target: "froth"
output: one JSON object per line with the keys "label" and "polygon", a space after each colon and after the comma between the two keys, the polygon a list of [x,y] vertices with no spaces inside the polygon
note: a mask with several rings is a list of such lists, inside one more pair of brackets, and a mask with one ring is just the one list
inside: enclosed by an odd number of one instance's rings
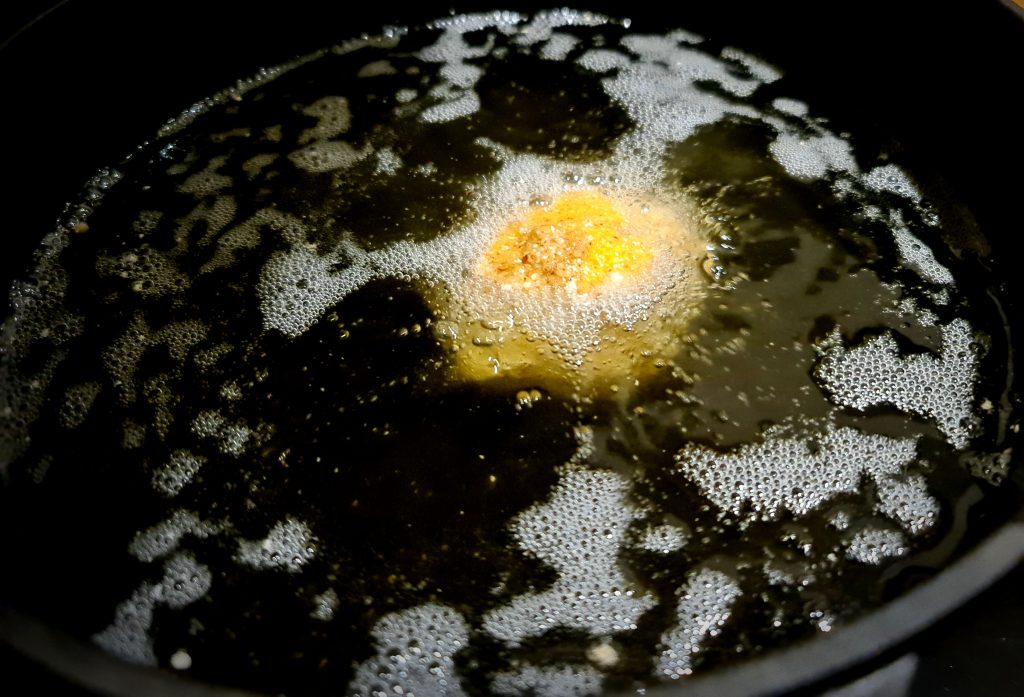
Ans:
{"label": "froth", "polygon": [[825,350],[816,372],[819,382],[840,405],[862,410],[876,405],[889,404],[907,412],[932,419],[953,446],[959,448],[966,447],[972,428],[973,386],[977,378],[978,357],[971,328],[965,319],[956,319],[941,327],[942,346],[937,356],[919,353],[901,356],[897,342],[890,332],[869,339],[861,345],[847,349],[836,336]]}
{"label": "froth", "polygon": [[547,501],[526,511],[513,522],[512,530],[520,549],[550,565],[559,574],[555,583],[545,591],[519,595],[508,604],[487,612],[482,626],[491,636],[513,645],[557,627],[577,629],[601,636],[635,629],[637,619],[655,604],[654,598],[631,584],[620,569],[618,558],[629,525],[645,514],[629,500],[630,482],[611,471],[571,469],[564,473]]}
{"label": "froth", "polygon": [[768,519],[776,518],[784,509],[799,516],[805,515],[839,493],[857,491],[862,474],[877,479],[898,474],[916,455],[916,440],[865,434],[851,428],[830,426],[818,437],[783,437],[770,432],[762,443],[744,445],[734,452],[722,453],[697,444],[689,444],[677,455],[678,471],[696,484],[701,491],[725,513],[739,514],[748,507],[753,516]]}
{"label": "froth", "polygon": [[690,574],[686,583],[680,591],[676,611],[680,623],[662,636],[662,642],[665,647],[658,661],[657,672],[661,678],[677,679],[693,672],[693,656],[698,653],[704,640],[717,635],[730,616],[731,606],[740,595],[740,588],[734,580],[722,572],[709,569],[703,569]]}
{"label": "froth", "polygon": [[289,517],[274,525],[263,540],[239,540],[236,559],[240,563],[259,569],[282,569],[295,574],[316,556],[315,540],[309,528],[305,523]]}
{"label": "froth", "polygon": [[455,611],[443,605],[429,603],[385,616],[373,627],[372,634],[378,653],[359,666],[348,690],[350,697],[375,697],[394,694],[429,695],[460,697],[464,694],[455,671],[453,656],[468,643],[469,629],[464,619]]}

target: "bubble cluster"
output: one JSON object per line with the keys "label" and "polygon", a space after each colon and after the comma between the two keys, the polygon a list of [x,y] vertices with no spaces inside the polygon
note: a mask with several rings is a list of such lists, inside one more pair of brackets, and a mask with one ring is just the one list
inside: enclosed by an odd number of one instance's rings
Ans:
{"label": "bubble cluster", "polygon": [[154,611],[159,604],[174,609],[179,609],[192,603],[207,594],[212,582],[212,576],[208,567],[196,561],[192,554],[179,553],[168,559],[164,566],[164,577],[156,584],[144,583],[116,608],[114,619],[110,626],[93,636],[93,641],[107,651],[127,662],[143,665],[157,665],[153,641],[150,634]]}
{"label": "bubble cluster", "polygon": [[190,284],[189,278],[179,270],[171,259],[164,253],[153,249],[146,244],[116,257],[103,256],[96,261],[97,273],[102,276],[115,276],[125,279],[131,291],[145,296],[160,297],[172,293],[178,293],[188,288]]}
{"label": "bubble cluster", "polygon": [[186,450],[178,449],[171,454],[169,461],[155,470],[152,477],[153,488],[167,496],[175,496],[193,479],[205,462],[205,458],[201,456],[196,456]]}
{"label": "bubble cluster", "polygon": [[889,558],[901,556],[907,552],[906,540],[900,531],[890,528],[881,528],[869,527],[857,531],[851,536],[846,544],[846,558],[863,563],[876,565]]}
{"label": "bubble cluster", "polygon": [[818,382],[840,405],[859,410],[882,404],[890,404],[901,410],[932,419],[954,447],[963,448],[968,444],[973,397],[973,386],[977,378],[978,355],[973,343],[973,331],[966,320],[959,318],[941,326],[942,346],[938,356],[920,353],[901,356],[898,344],[890,332],[869,339],[861,345],[847,349],[837,342],[825,349],[815,373]]}
{"label": "bubble cluster", "polygon": [[250,426],[243,421],[228,422],[226,418],[217,411],[209,410],[196,415],[192,423],[192,431],[197,435],[203,438],[210,438],[216,440],[220,451],[226,455],[239,456],[244,452],[250,442],[259,440],[258,436]]}
{"label": "bubble cluster", "polygon": [[293,573],[299,572],[316,554],[315,538],[306,524],[293,518],[288,517],[273,526],[264,539],[252,541],[243,539],[238,541],[238,548],[235,558],[237,562],[259,569],[283,569]]}
{"label": "bubble cluster", "polygon": [[676,611],[679,622],[677,626],[664,634],[661,639],[664,648],[659,659],[656,671],[659,676],[674,680],[693,672],[693,656],[700,652],[702,643],[706,638],[717,636],[721,628],[729,619],[733,603],[740,597],[741,591],[737,583],[726,574],[712,569],[702,569],[690,574],[686,583],[680,590]]}
{"label": "bubble cluster", "polygon": [[188,534],[200,539],[205,539],[211,535],[221,532],[223,528],[221,524],[201,520],[195,513],[180,509],[175,511],[166,519],[136,534],[129,547],[129,552],[142,562],[150,562],[163,557],[177,550],[182,539]]}
{"label": "bubble cluster", "polygon": [[791,132],[784,132],[779,134],[769,147],[769,152],[790,175],[799,179],[820,179],[830,172],[841,172],[852,173],[857,171],[857,165],[848,142],[828,133],[811,136],[804,136]]}
{"label": "bubble cluster", "polygon": [[492,691],[496,694],[511,697],[528,694],[538,697],[583,697],[600,694],[603,676],[591,666],[566,665],[554,666],[539,666],[527,664],[514,672],[503,672],[495,675],[491,684]]}
{"label": "bubble cluster", "polygon": [[677,471],[695,484],[722,512],[737,515],[745,511],[754,518],[775,519],[784,510],[799,516],[805,515],[839,493],[857,491],[863,474],[875,479],[899,474],[916,456],[916,439],[866,434],[850,427],[836,427],[829,424],[823,434],[810,437],[785,437],[773,432],[767,433],[763,442],[743,445],[735,451],[723,453],[695,443],[688,444],[676,455]]}
{"label": "bubble cluster", "polygon": [[638,546],[647,551],[662,554],[667,554],[681,549],[686,543],[688,535],[676,525],[665,524],[649,528],[640,539]]}
{"label": "bubble cluster", "polygon": [[928,493],[927,482],[921,474],[912,474],[897,478],[885,478],[878,482],[876,511],[899,523],[912,535],[917,535],[933,527],[938,519],[940,509],[938,501]]}
{"label": "bubble cluster", "polygon": [[563,473],[547,501],[520,514],[512,523],[512,532],[520,549],[551,566],[559,575],[547,590],[516,596],[507,604],[490,611],[484,616],[483,629],[492,636],[513,646],[556,627],[578,629],[593,635],[608,635],[635,629],[637,619],[655,604],[655,599],[632,583],[623,575],[618,559],[629,525],[645,515],[629,498],[630,482],[611,471],[570,468]]}
{"label": "bubble cluster", "polygon": [[96,398],[102,390],[102,385],[94,381],[73,385],[67,389],[60,414],[61,425],[68,429],[74,429],[81,425],[87,416]]}
{"label": "bubble cluster", "polygon": [[435,695],[439,697],[460,697],[464,694],[455,670],[453,657],[469,641],[469,629],[463,617],[448,607],[434,603],[429,603],[391,614],[378,621],[371,632],[378,653],[359,666],[347,690],[350,697],[378,697],[382,695]]}
{"label": "bubble cluster", "polygon": [[289,154],[288,158],[298,167],[310,173],[323,173],[350,168],[371,153],[366,149],[358,150],[349,143],[344,141],[316,141]]}
{"label": "bubble cluster", "polygon": [[896,224],[892,229],[898,252],[903,263],[912,268],[916,269],[922,278],[937,285],[946,286],[952,286],[956,284],[952,274],[947,267],[938,262],[932,249],[927,246],[904,225]]}
{"label": "bubble cluster", "polygon": [[350,128],[352,119],[347,100],[344,96],[326,96],[319,99],[302,109],[302,113],[317,119],[316,125],[301,132],[298,139],[299,144],[305,144],[312,141],[329,140],[343,134]]}
{"label": "bubble cluster", "polygon": [[340,603],[340,599],[337,593],[332,587],[314,597],[314,606],[309,615],[315,619],[326,622],[331,620]]}

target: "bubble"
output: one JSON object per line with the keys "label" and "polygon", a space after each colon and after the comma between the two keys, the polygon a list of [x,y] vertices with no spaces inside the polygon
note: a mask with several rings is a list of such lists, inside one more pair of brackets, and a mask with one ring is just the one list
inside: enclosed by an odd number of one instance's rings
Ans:
{"label": "bubble", "polygon": [[887,559],[904,555],[907,549],[904,537],[899,531],[887,528],[866,528],[856,532],[851,536],[846,544],[846,554],[847,558],[866,564],[876,565]]}
{"label": "bubble", "polygon": [[157,585],[144,583],[126,600],[116,607],[112,624],[93,636],[93,641],[108,652],[130,663],[152,666],[156,665],[153,640],[150,634],[155,607],[162,604],[174,609],[180,609],[204,596],[210,588],[212,577],[208,567],[199,563],[189,553],[179,553],[167,560],[164,567],[164,576]]}
{"label": "bubble", "polygon": [[331,620],[341,601],[337,593],[332,587],[325,591],[314,598],[314,608],[310,611],[310,616],[315,619],[326,622]]}
{"label": "bubble", "polygon": [[189,451],[179,449],[172,453],[169,461],[154,471],[152,479],[153,488],[166,496],[175,496],[188,484],[190,483],[206,461],[204,457],[192,455]]}
{"label": "bubble", "polygon": [[849,143],[830,134],[824,134],[807,137],[793,133],[785,132],[779,134],[775,141],[769,146],[769,151],[779,164],[792,176],[799,179],[821,179],[828,173],[835,171],[853,174],[859,171]]}
{"label": "bubble", "polygon": [[92,381],[78,384],[70,386],[65,394],[65,399],[60,412],[60,420],[63,427],[69,429],[74,429],[81,425],[87,416],[96,398],[100,394],[102,387],[100,383]]}
{"label": "bubble", "polygon": [[664,554],[668,554],[682,548],[687,540],[687,534],[677,526],[666,524],[649,528],[644,534],[640,541],[638,546],[646,551]]}
{"label": "bubble", "polygon": [[891,404],[903,411],[933,419],[950,443],[957,448],[965,448],[969,438],[969,423],[973,398],[973,386],[977,378],[978,357],[971,328],[966,320],[959,318],[941,326],[942,346],[937,356],[925,354],[900,355],[898,345],[890,332],[869,339],[860,345],[849,349],[837,344],[825,350],[815,374],[820,384],[840,405],[862,410],[879,404]]}
{"label": "bubble", "polygon": [[926,481],[922,475],[914,474],[898,478],[888,477],[878,482],[876,510],[902,525],[911,535],[918,535],[934,526],[940,513],[938,501],[928,493]]}
{"label": "bubble", "polygon": [[298,144],[304,144],[314,141],[324,141],[332,139],[348,131],[351,126],[352,118],[347,99],[342,96],[326,96],[319,99],[302,109],[302,113],[317,119],[317,124],[313,127],[306,129],[299,135]]}
{"label": "bubble", "polygon": [[679,622],[676,627],[663,634],[661,640],[664,648],[658,661],[656,672],[659,677],[675,680],[693,672],[693,656],[700,651],[702,642],[708,637],[717,635],[721,627],[729,620],[732,605],[740,595],[740,589],[737,583],[724,573],[709,569],[703,569],[690,573],[686,584],[680,589],[676,612]]}
{"label": "bubble", "polygon": [[546,502],[528,509],[512,522],[512,532],[521,550],[549,564],[559,575],[547,590],[516,596],[507,604],[490,611],[484,616],[483,628],[491,636],[514,646],[556,627],[576,629],[599,636],[635,629],[637,618],[656,604],[654,598],[633,584],[623,575],[618,558],[629,525],[645,515],[629,498],[630,485],[628,480],[610,471],[576,469],[570,466],[562,475]]}
{"label": "bubble", "polygon": [[491,684],[492,691],[496,694],[511,697],[528,694],[538,697],[584,697],[601,693],[602,679],[601,674],[592,667],[584,665],[540,666],[525,664],[516,671],[502,672],[495,675]]}
{"label": "bubble", "polygon": [[469,628],[462,616],[450,608],[434,603],[428,603],[388,615],[377,622],[371,633],[378,653],[360,665],[347,690],[351,697],[377,697],[381,694],[409,694],[460,697],[464,694],[455,671],[454,656],[469,641]]}
{"label": "bubble", "polygon": [[177,550],[183,538],[188,534],[200,539],[205,539],[211,535],[221,532],[223,528],[221,524],[202,520],[193,512],[180,509],[175,511],[166,519],[147,529],[136,534],[129,547],[129,552],[142,562],[150,562],[163,557]]}
{"label": "bubble", "polygon": [[677,471],[695,483],[702,493],[720,509],[720,515],[738,515],[746,509],[753,518],[775,519],[785,510],[801,517],[842,492],[857,492],[862,474],[876,479],[899,474],[916,456],[916,439],[864,434],[854,429],[829,425],[823,434],[813,437],[785,437],[770,429],[762,443],[743,445],[733,452],[720,452],[702,445],[689,444],[676,455]]}
{"label": "bubble", "polygon": [[297,573],[311,560],[316,556],[315,538],[306,524],[293,518],[288,517],[274,525],[264,539],[255,541],[239,540],[235,558],[239,563],[258,569],[283,569],[292,573]]}
{"label": "bubble", "polygon": [[351,167],[369,155],[369,149],[357,150],[348,142],[323,140],[314,142],[289,154],[288,158],[298,167],[310,173],[322,173],[346,169]]}

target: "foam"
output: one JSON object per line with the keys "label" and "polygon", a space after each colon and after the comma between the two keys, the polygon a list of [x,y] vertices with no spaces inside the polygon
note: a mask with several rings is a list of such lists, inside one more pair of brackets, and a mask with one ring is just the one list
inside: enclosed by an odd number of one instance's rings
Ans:
{"label": "foam", "polygon": [[753,55],[732,47],[724,47],[720,52],[720,57],[740,64],[752,78],[762,83],[767,84],[777,81],[783,76],[778,69]]}
{"label": "foam", "polygon": [[347,689],[349,697],[379,697],[383,695],[427,695],[439,697],[462,697],[464,693],[455,672],[453,657],[469,641],[469,628],[461,615],[448,607],[434,603],[429,603],[387,615],[377,622],[371,633],[378,653],[360,665]]}
{"label": "foam", "polygon": [[878,482],[876,511],[901,524],[906,531],[912,535],[918,535],[933,527],[938,520],[940,509],[938,501],[928,493],[928,487],[925,478],[919,474],[913,474],[898,478],[886,478]]}
{"label": "foam", "polygon": [[677,472],[694,482],[703,494],[720,509],[720,515],[738,515],[747,510],[746,516],[768,520],[777,518],[783,510],[798,516],[806,515],[840,493],[850,493],[858,490],[862,474],[877,480],[899,474],[916,456],[916,439],[865,434],[851,428],[828,424],[825,431],[817,437],[784,437],[776,430],[767,432],[763,442],[743,445],[735,451],[723,453],[695,443],[688,444],[676,456]]}
{"label": "foam", "polygon": [[154,489],[168,497],[176,496],[186,486],[190,483],[206,461],[203,456],[196,456],[185,450],[179,449],[171,454],[169,461],[154,471],[152,478],[152,485]]}
{"label": "foam", "polygon": [[89,413],[95,400],[102,390],[102,385],[97,382],[91,381],[70,386],[65,393],[64,402],[61,408],[59,417],[62,426],[67,429],[74,429],[81,425]]}
{"label": "foam", "polygon": [[198,198],[212,196],[233,185],[234,181],[230,176],[222,174],[218,171],[228,160],[227,156],[219,156],[209,160],[206,167],[201,171],[188,177],[178,188],[180,192],[192,194]]}
{"label": "foam", "polygon": [[289,153],[288,158],[298,167],[310,173],[316,174],[348,169],[369,155],[370,151],[367,147],[359,151],[349,143],[345,141],[321,140]]}
{"label": "foam", "polygon": [[899,167],[893,163],[876,167],[869,171],[864,178],[865,185],[870,189],[875,191],[892,193],[919,204],[921,200],[921,194],[906,173]]}
{"label": "foam", "polygon": [[545,591],[526,593],[515,597],[507,604],[489,611],[483,618],[483,629],[494,638],[514,646],[556,627],[570,628],[601,636],[635,629],[638,618],[657,603],[654,598],[630,582],[619,567],[618,559],[629,525],[645,515],[629,498],[630,482],[611,471],[570,468],[563,472],[547,501],[523,512],[512,523],[511,530],[517,544],[524,552],[545,562],[557,572],[557,580]]}
{"label": "foam", "polygon": [[179,271],[173,261],[163,252],[155,250],[144,244],[137,248],[116,257],[103,256],[97,259],[96,270],[100,276],[116,276],[124,279],[130,283],[129,287],[134,292],[147,297],[161,297],[173,293],[180,293],[190,286],[190,281],[187,275]]}
{"label": "foam", "polygon": [[644,534],[638,543],[638,547],[647,551],[662,554],[668,554],[683,548],[689,536],[677,526],[665,524],[649,528]]}
{"label": "foam", "polygon": [[791,132],[783,132],[769,145],[769,151],[778,163],[793,177],[806,180],[820,179],[830,172],[841,172],[853,174],[859,171],[848,142],[828,133],[807,137]]}
{"label": "foam", "polygon": [[948,286],[955,286],[955,280],[950,270],[935,259],[934,252],[909,230],[905,225],[895,224],[892,228],[894,240],[901,260],[905,265],[915,269],[922,278],[937,285]]}
{"label": "foam", "polygon": [[785,97],[780,97],[772,100],[772,106],[779,111],[789,114],[793,116],[802,117],[807,115],[809,111],[808,105],[802,101]]}
{"label": "foam", "polygon": [[541,58],[545,60],[556,61],[562,61],[566,59],[569,54],[579,43],[579,39],[571,35],[558,32],[553,32],[541,49],[540,54]]}
{"label": "foam", "polygon": [[112,624],[92,637],[95,643],[110,653],[128,662],[142,665],[155,666],[157,661],[150,632],[155,608],[161,604],[174,609],[180,609],[203,597],[208,591],[212,583],[212,576],[208,567],[198,562],[189,553],[178,553],[165,562],[163,578],[156,584],[143,583],[129,598],[117,606]]}
{"label": "foam", "polygon": [[348,131],[351,126],[352,118],[347,99],[343,96],[325,96],[315,101],[302,109],[303,114],[317,119],[317,124],[301,132],[298,138],[298,144],[306,144],[312,141],[330,140]]}
{"label": "foam", "polygon": [[310,613],[310,617],[325,622],[332,620],[337,609],[340,603],[340,599],[336,592],[333,588],[330,588],[314,597],[314,606]]}
{"label": "foam", "polygon": [[872,338],[857,347],[845,349],[837,337],[825,349],[814,374],[820,385],[831,394],[833,400],[842,406],[862,410],[878,405],[890,404],[903,411],[932,419],[953,446],[959,449],[967,446],[970,435],[974,384],[977,378],[978,355],[973,343],[973,332],[967,321],[959,318],[941,326],[942,347],[938,355],[916,354],[901,357],[895,338],[888,332]]}
{"label": "foam", "polygon": [[656,673],[659,677],[675,680],[693,673],[693,658],[700,650],[702,642],[707,638],[717,636],[731,614],[731,607],[741,593],[738,584],[726,574],[709,568],[689,573],[687,583],[680,589],[676,612],[678,625],[661,636],[661,642],[665,647],[658,661]]}
{"label": "foam", "polygon": [[195,513],[181,509],[173,511],[170,517],[136,534],[129,546],[129,552],[142,562],[150,562],[176,551],[185,536],[190,535],[200,539],[204,539],[223,530],[223,526],[217,523],[201,520]]}
{"label": "foam", "polygon": [[602,675],[592,667],[584,665],[538,666],[527,663],[514,672],[502,672],[495,675],[491,684],[491,689],[495,694],[513,697],[528,694],[538,697],[585,697],[601,693]]}
{"label": "foam", "polygon": [[287,517],[273,526],[264,539],[252,541],[248,540],[239,540],[235,559],[240,563],[258,569],[283,569],[291,573],[297,573],[316,556],[316,543],[311,531],[305,523],[290,517]]}
{"label": "foam", "polygon": [[866,528],[855,532],[846,544],[846,558],[865,564],[877,565],[886,559],[902,556],[908,551],[904,536],[897,530],[886,528]]}

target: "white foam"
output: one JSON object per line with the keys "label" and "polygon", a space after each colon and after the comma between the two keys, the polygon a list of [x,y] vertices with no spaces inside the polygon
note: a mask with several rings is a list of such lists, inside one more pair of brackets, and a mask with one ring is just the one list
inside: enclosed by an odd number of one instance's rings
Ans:
{"label": "white foam", "polygon": [[921,201],[920,193],[907,174],[896,165],[890,164],[876,167],[869,171],[864,178],[864,182],[867,187],[875,191],[894,193],[916,203]]}
{"label": "white foam", "polygon": [[360,665],[347,690],[349,697],[379,697],[383,695],[416,695],[438,697],[462,697],[464,694],[455,671],[453,656],[468,643],[469,629],[461,615],[448,607],[434,603],[429,603],[388,615],[377,622],[371,633],[378,653]]}
{"label": "white foam", "polygon": [[923,279],[935,284],[945,286],[955,286],[955,280],[949,269],[937,261],[932,250],[904,225],[897,223],[892,228],[894,240],[902,262],[906,265],[916,270]]}
{"label": "white foam", "polygon": [[664,647],[657,664],[656,673],[660,677],[674,680],[693,672],[693,656],[700,651],[703,641],[718,634],[731,615],[731,607],[741,593],[739,586],[733,579],[721,572],[709,569],[702,569],[689,575],[686,585],[681,589],[676,609],[678,624],[662,636],[661,641]]}
{"label": "white foam", "polygon": [[313,610],[310,612],[310,616],[315,619],[326,622],[332,620],[341,600],[333,588],[330,588],[315,597]]}
{"label": "white foam", "polygon": [[769,145],[769,151],[777,162],[793,177],[806,180],[820,179],[830,172],[842,172],[853,175],[859,171],[848,142],[828,133],[807,137],[791,132],[783,132]]}
{"label": "white foam", "polygon": [[966,448],[969,439],[973,397],[973,386],[977,378],[978,355],[973,345],[973,331],[965,319],[956,319],[945,325],[941,325],[942,345],[939,355],[917,354],[900,357],[898,344],[890,332],[872,338],[859,346],[847,349],[837,342],[825,350],[815,374],[819,382],[839,405],[861,410],[877,405],[890,404],[903,411],[932,419],[955,448]]}
{"label": "white foam", "polygon": [[607,49],[590,49],[576,60],[577,64],[591,71],[599,73],[603,73],[622,68],[632,63],[629,56],[617,50]]}
{"label": "white foam", "polygon": [[802,101],[785,97],[779,97],[772,101],[772,106],[779,111],[795,116],[800,117],[806,116],[809,111],[808,105]]}
{"label": "white foam", "polygon": [[110,653],[128,662],[143,665],[155,666],[157,662],[153,642],[150,633],[155,608],[160,604],[176,609],[182,608],[204,596],[211,586],[212,576],[208,568],[188,553],[178,553],[165,563],[163,578],[156,584],[144,583],[126,600],[117,606],[112,624],[92,637],[95,643]]}
{"label": "white foam", "polygon": [[898,478],[886,478],[878,482],[876,511],[901,524],[909,534],[918,535],[934,526],[938,519],[940,509],[938,501],[928,493],[927,483],[923,475],[913,474]]}
{"label": "white foam", "polygon": [[476,92],[471,91],[446,93],[444,100],[423,110],[420,117],[425,123],[443,123],[453,121],[477,112],[480,107],[480,100]]}
{"label": "white foam", "polygon": [[724,47],[719,54],[722,58],[736,62],[743,66],[751,77],[766,84],[776,81],[782,77],[782,73],[778,69],[757,57],[734,47]]}
{"label": "white foam", "polygon": [[855,533],[846,544],[846,558],[866,564],[876,565],[887,559],[901,556],[906,553],[907,549],[905,538],[899,531],[887,528],[865,528]]}
{"label": "white foam", "polygon": [[512,522],[512,532],[519,547],[525,552],[545,562],[557,572],[557,579],[548,589],[516,596],[507,604],[489,611],[483,618],[483,629],[494,638],[515,646],[528,638],[541,635],[554,627],[564,627],[602,636],[635,629],[638,618],[657,603],[654,598],[628,580],[620,568],[618,559],[629,524],[645,515],[629,498],[631,486],[628,480],[610,471],[571,468],[563,472],[547,501],[523,512]]}
{"label": "white foam", "polygon": [[665,524],[649,528],[640,539],[638,546],[644,550],[661,554],[669,554],[682,548],[686,543],[688,536],[685,532],[675,525]]}
{"label": "white foam", "polygon": [[239,540],[235,558],[239,563],[259,569],[283,569],[292,573],[298,573],[316,554],[315,538],[309,528],[304,522],[288,517],[274,525],[263,540]]}
{"label": "white foam", "polygon": [[721,453],[705,446],[693,443],[684,447],[676,457],[679,472],[695,483],[702,493],[725,514],[739,515],[746,509],[751,518],[774,519],[784,510],[799,516],[805,515],[839,494],[857,491],[862,474],[877,479],[898,474],[916,456],[916,438],[899,439],[862,433],[854,429],[829,425],[824,433],[816,437],[785,437],[769,430],[763,442],[743,445],[734,452]]}
{"label": "white foam", "polygon": [[221,532],[223,528],[221,524],[202,520],[193,512],[180,509],[175,511],[166,519],[143,531],[138,532],[129,546],[129,552],[142,562],[150,562],[163,557],[177,550],[182,540],[187,534],[203,540],[211,535]]}
{"label": "white foam", "polygon": [[541,49],[540,55],[543,60],[562,61],[566,59],[568,55],[579,43],[579,39],[571,35],[554,31]]}
{"label": "white foam", "polygon": [[495,675],[491,684],[491,689],[495,694],[512,697],[528,694],[537,697],[585,697],[601,693],[602,675],[591,666],[583,665],[540,666],[526,664],[514,672],[503,672]]}
{"label": "white foam", "polygon": [[152,477],[153,488],[166,496],[175,496],[194,478],[206,461],[202,456],[196,456],[185,450],[179,449],[172,453],[168,462],[155,470]]}

